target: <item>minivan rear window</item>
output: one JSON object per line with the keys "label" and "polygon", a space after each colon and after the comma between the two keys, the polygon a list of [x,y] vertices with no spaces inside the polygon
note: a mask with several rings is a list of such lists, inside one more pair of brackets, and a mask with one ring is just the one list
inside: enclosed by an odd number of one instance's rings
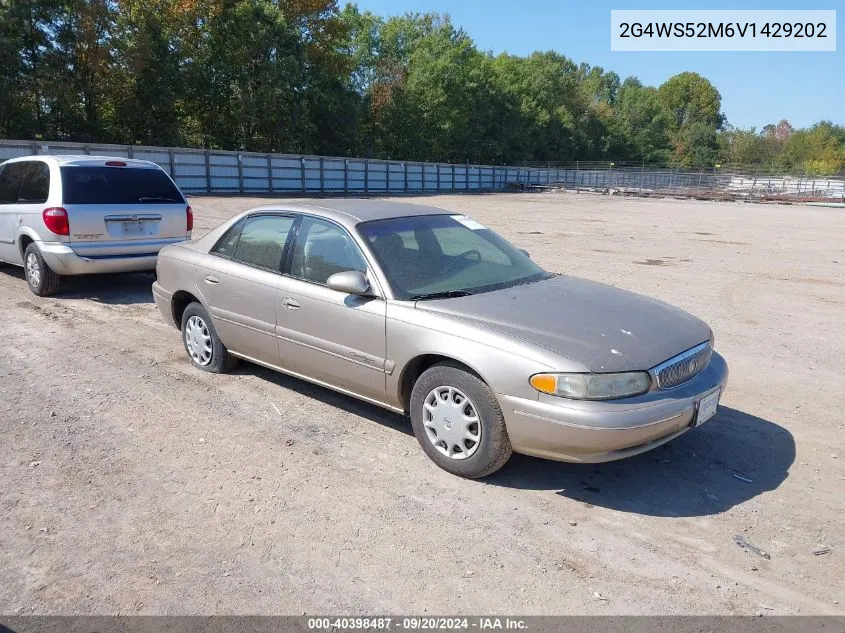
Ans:
{"label": "minivan rear window", "polygon": [[152,204],[185,203],[184,199],[179,190],[164,172],[157,169],[121,167],[62,166],[60,170],[62,179],[64,204]]}

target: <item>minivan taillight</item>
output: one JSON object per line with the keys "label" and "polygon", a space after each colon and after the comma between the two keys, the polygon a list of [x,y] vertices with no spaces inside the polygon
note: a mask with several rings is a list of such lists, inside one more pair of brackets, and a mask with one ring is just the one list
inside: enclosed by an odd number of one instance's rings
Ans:
{"label": "minivan taillight", "polygon": [[45,208],[42,213],[43,221],[48,230],[58,235],[69,236],[69,224],[67,211],[63,208],[59,207]]}
{"label": "minivan taillight", "polygon": [[186,206],[186,228],[187,232],[192,232],[194,220],[191,206]]}

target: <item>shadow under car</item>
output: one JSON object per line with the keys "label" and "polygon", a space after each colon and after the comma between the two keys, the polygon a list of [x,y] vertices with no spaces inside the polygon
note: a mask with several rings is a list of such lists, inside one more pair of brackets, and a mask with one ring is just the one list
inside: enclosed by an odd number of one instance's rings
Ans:
{"label": "shadow under car", "polygon": [[776,489],[787,477],[796,454],[794,438],[787,429],[771,421],[721,405],[716,416],[705,424],[651,451],[619,461],[596,464],[569,464],[516,455],[503,470],[484,480],[489,484],[506,487],[540,490],[556,490],[558,495],[592,506],[652,516],[687,517],[718,514],[761,494]]}

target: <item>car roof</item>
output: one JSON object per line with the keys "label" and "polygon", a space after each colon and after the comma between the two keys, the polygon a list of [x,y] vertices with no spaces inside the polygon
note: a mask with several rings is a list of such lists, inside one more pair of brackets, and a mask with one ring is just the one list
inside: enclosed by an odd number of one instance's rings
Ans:
{"label": "car roof", "polygon": [[149,169],[154,168],[158,170],[159,166],[150,161],[134,159],[130,159],[123,157],[97,156],[91,155],[46,155],[40,154],[17,157],[8,160],[7,163],[26,161],[35,159],[61,166],[104,166],[105,162],[110,161],[117,161],[122,162],[131,167]]}
{"label": "car roof", "polygon": [[428,215],[455,214],[454,212],[442,208],[399,201],[364,198],[354,199],[328,199],[271,205],[251,209],[245,214],[267,211],[278,211],[282,210],[310,214],[330,218],[345,224],[356,224],[369,221],[411,216]]}

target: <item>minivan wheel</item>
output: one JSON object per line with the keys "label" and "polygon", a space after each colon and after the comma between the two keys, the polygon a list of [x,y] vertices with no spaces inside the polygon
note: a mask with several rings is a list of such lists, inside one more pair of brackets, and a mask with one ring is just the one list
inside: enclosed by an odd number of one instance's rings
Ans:
{"label": "minivan wheel", "polygon": [[223,373],[231,369],[237,364],[237,360],[229,354],[216,332],[210,317],[202,305],[197,302],[192,302],[185,309],[182,316],[181,330],[183,343],[192,365],[204,371],[215,373]]}
{"label": "minivan wheel", "polygon": [[480,478],[499,470],[508,460],[513,452],[507,433],[503,416],[495,395],[488,385],[476,375],[455,363],[445,362],[430,367],[418,378],[411,393],[410,412],[414,433],[426,455],[441,468],[453,474],[468,478]]}
{"label": "minivan wheel", "polygon": [[31,242],[24,251],[24,264],[25,276],[30,289],[35,295],[45,297],[54,294],[58,288],[60,280],[60,276],[51,269],[44,260],[42,255],[35,242]]}

